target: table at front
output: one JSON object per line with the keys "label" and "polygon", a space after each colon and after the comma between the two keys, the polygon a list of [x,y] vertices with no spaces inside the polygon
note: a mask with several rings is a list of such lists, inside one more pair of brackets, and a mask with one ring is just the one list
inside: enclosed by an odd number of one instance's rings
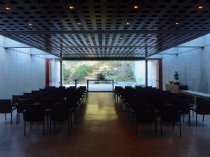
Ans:
{"label": "table at front", "polygon": [[206,99],[210,99],[210,94],[208,93],[204,93],[190,90],[181,90],[180,92],[184,94],[189,95],[194,97],[194,104],[197,104],[197,97],[203,98]]}
{"label": "table at front", "polygon": [[90,91],[88,90],[89,88],[89,82],[111,82],[112,86],[112,91],[114,91],[114,80],[87,80],[87,91]]}

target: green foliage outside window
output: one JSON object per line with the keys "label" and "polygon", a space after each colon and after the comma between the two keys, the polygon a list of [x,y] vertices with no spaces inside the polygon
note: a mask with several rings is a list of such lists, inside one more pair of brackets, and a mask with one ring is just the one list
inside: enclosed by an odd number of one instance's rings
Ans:
{"label": "green foliage outside window", "polygon": [[85,83],[87,79],[97,79],[99,75],[99,74],[103,75],[105,79],[112,79],[119,82],[131,82],[135,81],[134,75],[132,67],[133,62],[119,61],[90,61],[85,62],[79,61],[81,62],[70,61],[72,62],[64,62],[63,68],[63,72],[64,84],[70,84],[77,80],[81,83]]}
{"label": "green foliage outside window", "polygon": [[75,80],[81,80],[79,79],[83,80],[84,80],[84,79],[88,74],[92,72],[93,69],[92,66],[84,64],[79,66],[78,66],[72,74],[72,78]]}

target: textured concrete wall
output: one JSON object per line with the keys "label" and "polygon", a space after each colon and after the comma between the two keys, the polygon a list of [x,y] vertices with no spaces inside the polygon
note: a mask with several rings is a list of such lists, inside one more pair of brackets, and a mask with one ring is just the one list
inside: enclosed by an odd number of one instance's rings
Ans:
{"label": "textured concrete wall", "polygon": [[[143,60],[141,61],[135,61],[134,72],[135,79],[137,84],[140,85],[141,85],[145,86],[146,82],[145,81],[145,61]],[[158,87],[157,86],[157,61],[153,60],[149,60],[148,63],[148,86]]]}
{"label": "textured concrete wall", "polygon": [[25,92],[29,92],[32,90],[36,90],[40,88],[44,88],[45,86],[45,59],[39,57],[33,56],[31,56],[26,52],[30,50],[25,49],[20,52],[20,48],[18,51],[14,49],[6,49],[2,47],[0,47],[0,99],[5,98],[11,98],[12,96],[13,95],[18,94],[22,94]]}
{"label": "textured concrete wall", "polygon": [[157,87],[158,82],[156,81],[158,80],[157,75],[157,69],[158,63],[157,65],[158,62],[154,60],[150,60],[152,61],[148,61],[148,86]]}
{"label": "textured concrete wall", "polygon": [[135,79],[137,83],[137,84],[144,85],[145,85],[145,61],[135,61],[134,72]]}
{"label": "textured concrete wall", "polygon": [[59,87],[60,85],[60,61],[58,60],[53,60],[55,59],[51,60],[51,74],[50,72],[51,76],[50,85],[53,86]]}
{"label": "textured concrete wall", "polygon": [[165,84],[169,82],[170,81],[174,81],[173,75],[174,73],[174,71],[178,71],[179,72],[177,69],[177,57],[173,55],[174,56],[168,56],[164,58],[163,58],[162,62],[162,66],[163,70],[162,68],[163,78],[163,89],[165,89]]}
{"label": "textured concrete wall", "polygon": [[170,80],[174,81],[174,77],[173,76],[175,71],[178,71],[179,75],[179,82],[184,85],[187,85],[190,90],[193,90],[201,92],[210,92],[210,47],[208,46],[204,48],[200,48],[184,52],[177,55],[171,55],[163,58],[163,85],[165,90],[165,84]]}
{"label": "textured concrete wall", "polygon": [[210,93],[210,46],[206,47],[204,49],[205,54],[204,52],[201,56],[202,66],[201,75],[201,79],[203,91],[205,91],[209,93]]}

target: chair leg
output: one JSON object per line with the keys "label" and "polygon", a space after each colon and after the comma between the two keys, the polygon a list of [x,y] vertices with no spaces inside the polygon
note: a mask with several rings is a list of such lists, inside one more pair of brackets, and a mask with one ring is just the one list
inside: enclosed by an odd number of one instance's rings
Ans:
{"label": "chair leg", "polygon": [[45,121],[43,119],[43,135],[45,135]]}
{"label": "chair leg", "polygon": [[46,117],[47,124],[45,125],[47,125],[47,129],[45,130],[49,131],[49,116]]}
{"label": "chair leg", "polygon": [[197,112],[196,114],[196,127],[197,125]]}
{"label": "chair leg", "polygon": [[134,112],[132,118],[133,123],[133,127],[135,135],[138,135],[138,130],[137,125],[136,114]]}
{"label": "chair leg", "polygon": [[7,120],[7,117],[5,112],[5,120]]}
{"label": "chair leg", "polygon": [[11,111],[11,125],[12,123],[12,117],[13,113]]}
{"label": "chair leg", "polygon": [[51,135],[51,118],[49,122],[50,135]]}
{"label": "chair leg", "polygon": [[188,122],[189,128],[191,125],[191,116],[189,112],[189,117]]}
{"label": "chair leg", "polygon": [[194,111],[192,111],[192,117],[194,117]]}
{"label": "chair leg", "polygon": [[155,116],[155,134],[157,137],[157,118]]}
{"label": "chair leg", "polygon": [[26,121],[24,121],[24,136],[26,136]]}
{"label": "chair leg", "polygon": [[183,123],[185,120],[185,115],[183,113]]}
{"label": "chair leg", "polygon": [[54,127],[55,130],[56,128],[56,123],[57,122],[53,121]]}
{"label": "chair leg", "polygon": [[181,136],[181,116],[179,119],[179,124],[180,130],[179,128],[180,134],[180,138]]}
{"label": "chair leg", "polygon": [[161,137],[162,135],[162,118],[161,120],[160,125],[161,129],[160,127],[161,131]]}
{"label": "chair leg", "polygon": [[32,129],[32,124],[34,123],[30,122],[30,129]]}
{"label": "chair leg", "polygon": [[18,112],[16,115],[16,124],[18,124]]}
{"label": "chair leg", "polygon": [[73,126],[73,113],[71,113],[70,118],[70,127],[72,130]]}
{"label": "chair leg", "polygon": [[68,136],[70,132],[70,120],[68,118]]}
{"label": "chair leg", "polygon": [[204,114],[203,116],[203,123],[204,121]]}
{"label": "chair leg", "polygon": [[17,112],[16,119],[16,123],[17,125],[20,121],[20,113]]}
{"label": "chair leg", "polygon": [[173,120],[172,125],[173,130],[175,126],[175,122]]}
{"label": "chair leg", "polygon": [[151,130],[153,122],[151,122],[153,121],[149,122],[149,130]]}

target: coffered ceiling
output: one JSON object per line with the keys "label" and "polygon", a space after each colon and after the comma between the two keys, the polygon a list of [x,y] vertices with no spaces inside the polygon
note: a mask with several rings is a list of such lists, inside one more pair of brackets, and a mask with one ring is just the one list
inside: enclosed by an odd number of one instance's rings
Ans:
{"label": "coffered ceiling", "polygon": [[0,0],[0,34],[53,54],[64,59],[143,59],[157,53],[208,33],[210,29],[210,2],[207,0],[204,1],[192,0],[105,0],[31,0]]}

